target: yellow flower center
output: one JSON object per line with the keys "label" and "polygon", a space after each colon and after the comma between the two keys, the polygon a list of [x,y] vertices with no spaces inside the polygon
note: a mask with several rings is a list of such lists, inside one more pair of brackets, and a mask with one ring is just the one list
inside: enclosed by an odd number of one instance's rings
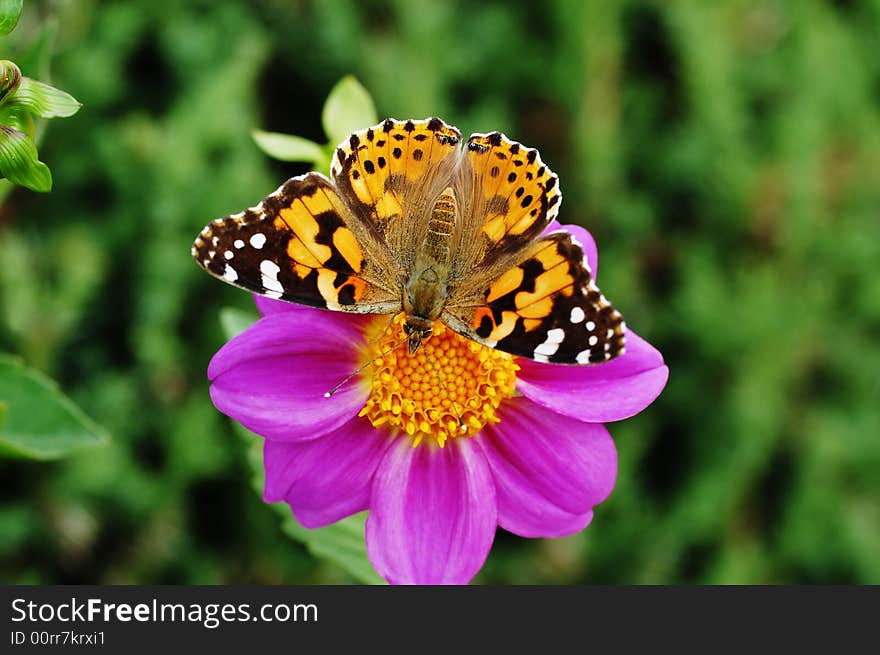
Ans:
{"label": "yellow flower center", "polygon": [[497,422],[496,410],[504,400],[514,395],[517,366],[511,355],[482,345],[458,335],[439,321],[435,322],[432,335],[424,341],[416,354],[408,354],[403,329],[404,315],[400,314],[389,323],[387,318],[376,318],[367,330],[366,341],[362,354],[364,364],[373,358],[373,366],[368,368],[365,381],[371,385],[371,393],[360,415],[369,419],[374,426],[400,430],[414,438],[414,446],[430,438],[443,448],[447,439],[475,435],[485,424]]}

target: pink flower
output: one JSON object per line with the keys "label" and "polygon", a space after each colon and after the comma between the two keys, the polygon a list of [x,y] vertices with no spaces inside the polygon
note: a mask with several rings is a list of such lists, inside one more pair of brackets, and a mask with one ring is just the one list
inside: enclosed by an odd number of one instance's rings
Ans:
{"label": "pink flower", "polygon": [[[309,528],[318,528],[369,508],[365,547],[376,570],[391,583],[442,584],[468,582],[481,568],[491,548],[497,526],[524,537],[561,537],[584,529],[593,518],[593,508],[610,496],[618,470],[615,446],[604,423],[626,419],[650,405],[664,387],[669,373],[659,352],[629,329],[625,354],[609,362],[592,366],[553,365],[507,356],[441,330],[428,341],[462,354],[463,369],[447,369],[446,378],[424,365],[407,368],[405,348],[400,348],[327,399],[323,394],[377,353],[368,336],[388,327],[389,317],[361,316],[314,309],[256,297],[262,319],[222,347],[210,363],[211,397],[217,408],[264,438],[265,502],[287,501],[299,523]],[[472,406],[486,410],[459,410],[464,421],[480,427],[465,435],[422,439],[419,426],[429,419],[395,391],[401,384],[435,388],[437,382],[483,396]],[[592,271],[597,271],[596,245],[586,229],[565,226],[583,246]],[[481,366],[486,376],[471,384],[466,378]]]}

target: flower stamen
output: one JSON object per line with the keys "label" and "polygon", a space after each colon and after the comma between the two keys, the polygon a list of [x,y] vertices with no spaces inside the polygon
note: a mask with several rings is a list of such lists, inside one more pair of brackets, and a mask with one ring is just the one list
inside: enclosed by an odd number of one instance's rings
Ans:
{"label": "flower stamen", "polygon": [[427,438],[443,447],[448,439],[474,435],[486,424],[498,422],[497,409],[504,400],[513,396],[518,367],[512,356],[459,336],[439,321],[435,323],[433,333],[413,355],[401,347],[406,339],[403,330],[404,315],[400,314],[388,325],[386,320],[379,319],[367,330],[380,338],[367,338],[362,355],[367,364],[373,363],[371,374],[363,378],[371,387],[370,395],[360,415],[368,418],[375,427],[386,426],[409,435],[415,447]]}

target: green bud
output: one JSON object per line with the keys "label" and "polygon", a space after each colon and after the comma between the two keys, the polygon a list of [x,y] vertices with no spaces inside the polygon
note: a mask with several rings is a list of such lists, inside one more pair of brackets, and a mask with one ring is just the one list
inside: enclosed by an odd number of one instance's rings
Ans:
{"label": "green bud", "polygon": [[19,68],[13,62],[6,60],[0,60],[0,103],[1,105],[9,94],[17,90],[22,80],[22,76]]}

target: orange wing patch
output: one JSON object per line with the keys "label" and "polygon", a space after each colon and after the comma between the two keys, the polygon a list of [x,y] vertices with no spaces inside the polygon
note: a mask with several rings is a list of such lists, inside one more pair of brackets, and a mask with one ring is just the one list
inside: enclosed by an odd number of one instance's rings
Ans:
{"label": "orange wing patch", "polygon": [[497,245],[510,252],[538,236],[557,214],[561,196],[557,176],[543,164],[537,150],[527,148],[497,132],[487,134],[474,134],[467,141],[464,154],[467,165],[463,167],[462,175],[470,173],[471,179],[465,181],[471,185],[475,196],[471,201],[471,212],[481,218],[482,232],[491,245]]}
{"label": "orange wing patch", "polygon": [[210,273],[234,285],[268,297],[319,307],[356,312],[370,312],[386,308],[393,311],[399,303],[394,294],[386,292],[364,279],[366,260],[354,234],[345,221],[346,211],[339,196],[325,177],[315,172],[290,180],[256,206],[234,215],[214,221],[203,230],[193,245],[193,257]]}
{"label": "orange wing patch", "polygon": [[331,166],[333,179],[352,206],[382,225],[419,208],[419,200],[436,191],[432,188],[434,180],[451,177],[461,137],[459,131],[437,118],[401,121],[389,119],[377,125],[354,134],[337,148]]}
{"label": "orange wing patch", "polygon": [[625,345],[625,325],[620,314],[604,297],[594,282],[581,248],[567,232],[559,231],[551,234],[537,242],[521,262],[496,279],[484,293],[485,304],[474,308],[465,326],[457,315],[449,318],[450,326],[470,337],[503,351],[537,360],[557,363],[584,364],[606,361],[622,353]]}

